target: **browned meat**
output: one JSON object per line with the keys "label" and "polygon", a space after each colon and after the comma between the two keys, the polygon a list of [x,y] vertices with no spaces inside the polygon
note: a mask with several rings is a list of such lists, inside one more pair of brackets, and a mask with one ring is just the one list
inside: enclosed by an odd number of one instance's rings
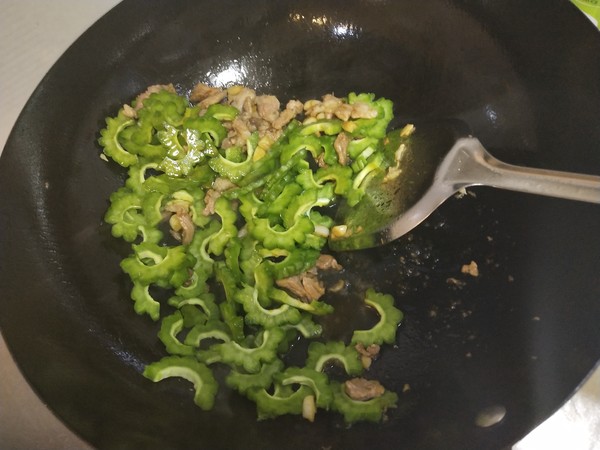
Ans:
{"label": "browned meat", "polygon": [[307,118],[324,119],[331,119],[339,108],[343,105],[342,99],[338,98],[331,94],[326,94],[321,101],[315,99],[307,101],[304,105],[305,114]]}
{"label": "browned meat", "polygon": [[276,96],[270,95],[262,95],[257,97],[256,98],[256,102],[258,114],[260,117],[270,123],[271,123],[279,117],[280,109],[280,103]]}
{"label": "browned meat", "polygon": [[123,105],[123,113],[126,117],[133,118],[137,118],[137,111],[129,105],[128,104],[124,104],[126,105]]}
{"label": "browned meat", "polygon": [[461,271],[462,273],[470,275],[474,277],[475,277],[479,276],[479,272],[477,263],[475,261],[471,261],[470,264],[466,264],[462,266]]}
{"label": "browned meat", "polygon": [[310,270],[298,275],[278,280],[275,281],[277,285],[287,290],[301,299],[308,302],[317,300],[326,292],[323,283],[317,278],[316,269],[310,269]]}
{"label": "browned meat", "polygon": [[338,157],[338,162],[342,165],[346,165],[348,162],[347,148],[350,141],[349,137],[346,133],[342,132],[335,138],[334,144],[334,148]]}
{"label": "browned meat", "polygon": [[285,109],[281,113],[278,118],[273,121],[272,126],[277,130],[279,130],[286,126],[290,121],[303,111],[303,104],[296,100],[290,100],[287,104]]}
{"label": "browned meat", "polygon": [[331,118],[336,110],[342,105],[343,101],[342,99],[338,98],[331,94],[325,94],[322,98],[323,109],[328,118]]}
{"label": "browned meat", "polygon": [[209,86],[203,83],[197,83],[192,90],[189,97],[191,102],[198,103],[203,101],[224,91],[221,90],[221,89],[214,87]]}
{"label": "browned meat", "polygon": [[377,357],[380,351],[380,346],[376,344],[372,344],[367,347],[366,347],[361,343],[356,343],[355,348],[361,355],[369,357],[373,359]]}
{"label": "browned meat", "polygon": [[346,103],[342,103],[344,104],[340,104],[338,108],[336,109],[334,113],[337,118],[343,121],[347,121],[350,119],[352,112],[352,106]]}
{"label": "browned meat", "polygon": [[371,107],[367,104],[362,102],[356,102],[352,104],[352,110],[351,117],[354,119],[358,119],[362,118],[367,119],[371,119],[377,117],[377,110]]}
{"label": "browned meat", "polygon": [[216,200],[220,197],[222,193],[237,186],[227,179],[217,177],[213,183],[212,188],[207,190],[204,199],[205,203],[205,207],[201,214],[208,216],[215,213],[214,209]]}
{"label": "browned meat", "polygon": [[362,378],[355,378],[344,382],[344,389],[347,395],[354,400],[365,401],[379,397],[385,393],[385,389],[377,380],[369,380]]}
{"label": "browned meat", "polygon": [[306,293],[302,284],[301,275],[296,275],[294,276],[276,280],[276,284],[281,287],[302,298],[306,298]]}
{"label": "browned meat", "polygon": [[177,216],[179,220],[181,227],[181,242],[184,246],[192,242],[195,230],[195,227],[189,214],[185,213],[186,214],[178,214]]}
{"label": "browned meat", "polygon": [[189,203],[181,200],[175,200],[166,204],[164,208],[165,213],[172,213],[170,216],[169,221],[171,228],[170,232],[173,237],[185,245],[190,243],[193,237],[195,231],[195,227],[189,213]]}
{"label": "browned meat", "polygon": [[364,347],[363,343],[359,343],[355,345],[355,349],[357,350],[361,357],[361,363],[365,369],[369,369],[373,361],[379,356],[380,346],[376,344],[369,345],[368,347]]}
{"label": "browned meat", "polygon": [[343,268],[337,261],[333,256],[326,254],[321,254],[318,259],[316,263],[316,268],[320,270],[334,270],[339,271],[343,269]]}
{"label": "browned meat", "polygon": [[316,162],[318,166],[319,167],[324,168],[328,167],[328,164],[325,162],[324,157],[324,153],[320,153],[317,157]]}
{"label": "browned meat", "polygon": [[234,183],[229,180],[225,178],[217,177],[214,181],[212,187],[215,190],[219,192],[224,192],[226,191],[237,187]]}
{"label": "browned meat", "polygon": [[251,131],[248,126],[248,123],[241,118],[236,116],[232,123],[232,131],[234,132],[239,145],[240,144],[246,141],[250,136],[253,130]]}
{"label": "browned meat", "polygon": [[164,210],[165,211],[176,214],[187,214],[189,211],[189,203],[185,201],[179,200],[173,200],[175,201],[171,201],[165,205]]}
{"label": "browned meat", "polygon": [[207,109],[210,105],[219,103],[225,98],[227,94],[226,91],[220,91],[207,97],[202,100],[199,104],[199,105],[201,109]]}
{"label": "browned meat", "polygon": [[306,272],[302,278],[302,284],[309,300],[318,300],[325,292],[325,288],[322,282],[317,278],[316,274],[311,274],[311,272]]}
{"label": "browned meat", "polygon": [[202,212],[203,215],[208,216],[214,214],[215,210],[215,202],[221,195],[223,193],[214,189],[208,189],[204,197],[205,207]]}
{"label": "browned meat", "polygon": [[234,86],[228,90],[228,102],[239,110],[243,112],[247,99],[249,102],[251,105],[256,96],[255,90],[240,86]]}
{"label": "browned meat", "polygon": [[342,99],[338,98],[331,94],[327,94],[320,100],[312,99],[304,103],[304,109],[306,118],[313,119],[329,119],[336,117],[343,121],[348,121],[350,118],[357,119],[363,118],[368,119],[377,117],[377,110],[363,102],[356,102],[351,105],[347,103]]}

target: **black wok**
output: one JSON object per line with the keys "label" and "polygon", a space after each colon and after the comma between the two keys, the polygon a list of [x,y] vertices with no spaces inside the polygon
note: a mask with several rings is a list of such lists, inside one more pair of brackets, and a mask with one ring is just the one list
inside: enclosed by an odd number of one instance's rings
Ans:
{"label": "black wok", "polygon": [[[386,248],[338,255],[355,290],[370,286],[394,295],[405,316],[395,348],[386,350],[372,370],[386,385],[400,394],[399,406],[385,423],[345,426],[338,417],[321,412],[314,425],[295,417],[256,423],[253,404],[222,388],[214,411],[206,414],[193,405],[188,383],[174,379],[154,384],[140,376],[144,365],[163,356],[155,324],[133,313],[127,281],[117,265],[128,249],[115,241],[102,221],[109,193],[122,184],[124,172],[100,159],[96,140],[104,119],[150,84],[173,82],[182,93],[199,81],[246,84],[264,93],[307,99],[329,92],[370,91],[395,101],[397,122],[455,117],[468,123],[475,135],[498,157],[512,163],[600,175],[600,36],[568,1],[284,1],[125,1],[85,33],[44,78],[17,122],[0,161],[0,327],[19,366],[41,397],[71,429],[98,448],[175,448],[490,449],[510,446],[559,407],[600,359],[600,276],[600,207],[477,187],[464,197],[447,202],[418,229]],[[507,412],[502,422],[487,429],[475,426],[476,414],[490,405],[503,405]],[[481,274],[475,278],[461,273],[462,264],[476,261]]]}

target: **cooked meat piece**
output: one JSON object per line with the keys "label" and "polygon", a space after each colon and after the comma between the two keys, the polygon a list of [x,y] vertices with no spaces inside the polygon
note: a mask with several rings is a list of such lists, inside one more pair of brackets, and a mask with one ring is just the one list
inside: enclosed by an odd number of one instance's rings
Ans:
{"label": "cooked meat piece", "polygon": [[330,94],[323,96],[322,101],[314,99],[304,103],[305,116],[308,118],[323,119],[332,119],[334,116],[343,121],[348,121],[350,118],[355,119],[363,118],[368,119],[377,117],[377,110],[363,102],[357,102],[351,105],[347,103],[342,99]]}
{"label": "cooked meat piece", "polygon": [[303,104],[297,100],[290,100],[287,104],[285,109],[281,113],[278,118],[273,121],[272,126],[277,130],[279,130],[286,126],[290,121],[303,111]]}
{"label": "cooked meat piece", "polygon": [[135,104],[134,109],[137,111],[143,107],[144,100],[148,98],[151,94],[160,92],[162,90],[166,90],[174,93],[176,92],[174,87],[171,83],[167,85],[152,85],[148,87],[145,91],[137,96],[135,100]]}
{"label": "cooked meat piece", "polygon": [[350,105],[346,103],[341,103],[335,111],[334,113],[337,118],[343,121],[348,121],[350,118],[353,110],[352,105]]}
{"label": "cooked meat piece", "polygon": [[232,181],[223,178],[217,177],[213,183],[211,188],[206,192],[204,199],[205,203],[205,207],[201,214],[208,216],[215,213],[214,209],[216,200],[220,197],[222,193],[237,186],[231,182]]}
{"label": "cooked meat piece", "polygon": [[128,104],[124,104],[126,105],[123,105],[123,113],[126,117],[134,119],[135,118],[137,118],[137,111],[129,105]]}
{"label": "cooked meat piece", "polygon": [[205,195],[204,199],[205,203],[205,207],[202,212],[203,215],[208,216],[214,214],[215,210],[215,204],[216,200],[220,197],[222,193],[216,190],[212,189],[208,189]]}
{"label": "cooked meat piece", "polygon": [[377,117],[377,110],[371,107],[367,104],[362,102],[356,102],[352,104],[352,110],[351,117],[354,119],[358,119],[362,118],[367,119],[371,119]]}
{"label": "cooked meat piece", "polygon": [[220,91],[207,97],[200,102],[199,105],[201,109],[207,109],[210,105],[219,103],[227,96],[226,91]]}
{"label": "cooked meat piece", "polygon": [[286,109],[290,110],[295,113],[295,115],[302,113],[303,109],[303,103],[297,100],[290,100],[286,105]]}
{"label": "cooked meat piece", "polygon": [[271,124],[259,116],[255,112],[249,120],[248,119],[249,128],[258,131],[259,137],[265,136],[271,128]]}
{"label": "cooked meat piece", "polygon": [[189,97],[191,102],[197,103],[201,102],[206,99],[220,93],[225,92],[218,88],[209,86],[203,83],[198,83],[192,90]]}
{"label": "cooked meat piece", "polygon": [[378,355],[380,351],[380,346],[376,344],[372,344],[367,347],[366,347],[361,343],[356,343],[355,348],[361,355],[369,357],[373,359],[375,359]]}
{"label": "cooked meat piece", "polygon": [[316,268],[320,270],[328,270],[330,269],[338,271],[344,269],[337,261],[333,256],[326,254],[321,254],[318,259],[316,263]]}
{"label": "cooked meat piece", "polygon": [[338,98],[331,94],[327,94],[322,97],[323,110],[327,114],[333,114],[334,112],[343,102],[342,98]]}
{"label": "cooked meat piece", "polygon": [[189,211],[189,203],[185,201],[181,200],[172,200],[165,205],[164,210],[165,211],[167,211],[171,213],[180,214],[187,214]]}
{"label": "cooked meat piece", "polygon": [[317,157],[316,162],[319,168],[324,168],[328,167],[328,164],[325,162],[324,157],[324,153],[320,153]]}
{"label": "cooked meat piece", "polygon": [[251,103],[257,95],[254,90],[244,87],[238,86],[234,86],[228,90],[228,102],[239,110],[243,112],[246,100],[250,100]]}
{"label": "cooked meat piece", "polygon": [[236,188],[237,186],[229,180],[225,178],[217,177],[214,181],[212,185],[213,189],[219,192],[224,192],[231,189]]}
{"label": "cooked meat piece", "polygon": [[257,117],[256,106],[256,97],[254,96],[250,96],[246,97],[243,103],[242,108],[243,117],[247,120],[248,120],[253,117]]}
{"label": "cooked meat piece", "polygon": [[343,100],[331,94],[327,94],[322,97],[322,101],[314,99],[307,101],[304,105],[305,114],[307,118],[324,119],[329,119],[333,118],[336,112],[343,104]]}
{"label": "cooked meat piece", "polygon": [[322,282],[317,278],[316,274],[311,274],[311,272],[306,272],[302,278],[302,284],[309,300],[318,300],[325,292],[325,288]]}
{"label": "cooked meat piece", "polygon": [[347,381],[344,384],[344,389],[346,393],[352,400],[365,401],[382,396],[385,392],[385,388],[376,380],[369,380],[362,378],[355,378]]}
{"label": "cooked meat piece", "polygon": [[321,101],[315,99],[311,99],[304,103],[303,107],[305,114],[306,118],[316,118],[316,116],[324,112],[323,106]]}
{"label": "cooked meat piece", "polygon": [[282,130],[278,130],[276,129],[270,128],[263,134],[265,135],[260,137],[268,137],[271,141],[272,144],[280,138],[282,134]]}
{"label": "cooked meat piece", "polygon": [[287,290],[301,298],[305,299],[306,293],[302,284],[301,275],[296,275],[294,276],[276,280],[276,284],[281,287]]}
{"label": "cooked meat piece", "polygon": [[339,160],[340,165],[346,165],[348,162],[347,148],[350,141],[349,137],[345,132],[339,133],[334,142],[334,148],[338,157],[338,162]]}
{"label": "cooked meat piece", "polygon": [[470,264],[463,265],[461,269],[461,272],[472,276],[475,277],[479,276],[478,266],[476,262],[471,260]]}
{"label": "cooked meat piece", "polygon": [[193,237],[195,231],[195,227],[189,213],[189,205],[187,202],[175,200],[167,204],[164,209],[164,213],[173,213],[169,218],[169,223],[171,227],[170,234],[177,240],[181,242],[185,245],[190,243]]}
{"label": "cooked meat piece", "polygon": [[301,299],[308,302],[317,300],[326,292],[322,282],[318,278],[316,274],[316,270],[310,270],[298,275],[282,279],[276,280],[277,285],[289,291]]}
{"label": "cooked meat piece", "polygon": [[256,101],[257,109],[259,116],[270,123],[277,119],[279,117],[280,109],[280,103],[276,96],[270,95],[262,95],[257,97],[256,96]]}
{"label": "cooked meat piece", "polygon": [[372,363],[378,356],[380,350],[380,346],[376,344],[369,345],[368,347],[364,347],[362,343],[355,344],[355,348],[361,356],[361,363],[365,369],[369,369]]}
{"label": "cooked meat piece", "polygon": [[248,127],[248,123],[241,118],[236,116],[232,123],[232,130],[234,133],[233,137],[235,137],[238,145],[243,144],[250,136],[252,132]]}
{"label": "cooked meat piece", "polygon": [[177,214],[181,227],[181,242],[184,246],[192,242],[195,230],[195,227],[189,214],[185,213],[183,214]]}

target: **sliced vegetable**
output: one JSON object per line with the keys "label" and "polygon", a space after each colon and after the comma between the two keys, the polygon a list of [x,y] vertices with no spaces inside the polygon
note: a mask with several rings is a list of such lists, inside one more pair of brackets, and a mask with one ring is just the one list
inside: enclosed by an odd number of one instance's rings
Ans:
{"label": "sliced vegetable", "polygon": [[352,340],[352,344],[361,343],[366,346],[374,344],[381,344],[385,343],[390,344],[394,343],[396,338],[396,332],[399,324],[403,318],[403,313],[394,306],[394,300],[392,296],[375,292],[373,289],[367,289],[364,302],[375,309],[380,317],[379,321],[370,330],[357,330],[353,332]]}
{"label": "sliced vegetable", "polygon": [[236,366],[241,367],[249,373],[255,373],[259,371],[262,362],[271,362],[276,359],[276,352],[278,346],[285,336],[285,332],[279,328],[271,328],[263,331],[259,337],[256,347],[247,347],[233,341],[217,344],[213,347],[215,351],[219,352],[222,362]]}
{"label": "sliced vegetable", "polygon": [[165,317],[162,321],[160,330],[158,336],[169,354],[178,355],[192,355],[194,352],[194,347],[184,344],[177,338],[177,334],[182,331],[184,324],[183,316],[180,311],[176,311],[172,314]]}
{"label": "sliced vegetable", "polygon": [[204,410],[209,410],[213,408],[215,396],[218,390],[218,384],[210,369],[203,364],[192,357],[168,356],[157,362],[149,364],[144,370],[143,375],[152,381],[157,382],[172,377],[181,377],[193,383],[195,391],[194,398],[194,403]]}
{"label": "sliced vegetable", "polygon": [[152,297],[149,292],[149,285],[140,283],[134,281],[131,293],[131,297],[134,301],[134,309],[137,314],[147,314],[155,321],[159,320],[160,316],[160,303],[153,298]]}
{"label": "sliced vegetable", "polygon": [[162,247],[152,243],[143,243],[138,245],[133,245],[134,254],[128,257],[121,262],[122,269],[130,276],[132,280],[144,284],[148,284],[155,283],[162,287],[180,287],[189,277],[189,272],[195,261],[191,255],[187,254],[184,246],[170,247],[172,248]]}
{"label": "sliced vegetable", "polygon": [[243,306],[245,313],[245,322],[251,325],[260,325],[267,329],[287,324],[295,324],[299,322],[301,318],[300,310],[285,304],[273,309],[268,309],[263,307],[258,300],[258,289],[246,285],[242,290],[239,291],[237,299]]}
{"label": "sliced vegetable", "polygon": [[276,359],[270,363],[263,364],[259,372],[255,373],[243,373],[236,370],[232,370],[226,379],[227,385],[232,388],[245,395],[250,389],[267,389],[272,383],[275,375],[283,370],[284,364],[281,360]]}
{"label": "sliced vegetable", "polygon": [[277,386],[273,394],[270,394],[265,388],[252,388],[247,391],[247,396],[257,404],[257,415],[259,420],[264,420],[287,414],[293,414],[297,415],[302,414],[303,404],[305,398],[313,393],[307,386],[301,386],[298,390],[294,391],[285,387]]}
{"label": "sliced vegetable", "polygon": [[395,408],[398,400],[398,396],[395,392],[389,391],[385,391],[383,395],[379,397],[364,401],[354,400],[347,395],[342,384],[332,380],[331,385],[333,396],[332,409],[339,412],[344,416],[344,420],[349,424],[360,421],[378,422],[382,420],[386,411],[391,408]]}
{"label": "sliced vegetable", "polygon": [[[112,235],[131,244],[131,254],[121,261],[121,268],[130,278],[135,312],[161,322],[158,337],[169,355],[145,367],[144,376],[154,381],[180,376],[194,384],[196,404],[207,411],[213,407],[218,386],[212,369],[229,371],[225,384],[256,402],[259,421],[293,413],[313,422],[318,408],[340,412],[347,422],[381,420],[386,410],[396,405],[397,396],[389,391],[367,402],[350,399],[339,382],[330,382],[327,374],[330,364],[340,365],[350,377],[360,374],[364,369],[355,344],[393,344],[402,315],[389,296],[368,289],[364,303],[377,311],[380,320],[369,330],[355,330],[350,343],[323,340],[323,328],[317,317],[334,312],[326,293],[301,294],[303,283],[315,280],[315,270],[329,236],[341,232],[331,216],[337,201],[344,199],[350,206],[360,202],[370,183],[379,181],[397,161],[383,138],[393,113],[391,101],[368,94],[350,93],[345,100],[325,95],[323,102],[312,100],[303,105],[290,103],[284,112],[265,120],[252,92],[238,86],[226,90],[233,97],[250,92],[250,97],[207,105],[202,101],[193,105],[170,86],[155,86],[107,120],[98,140],[104,154],[128,170],[124,185],[112,194],[104,219]],[[310,340],[305,367],[286,367],[290,350],[303,340]],[[161,298],[168,298],[164,309]]]}
{"label": "sliced vegetable", "polygon": [[309,387],[315,396],[317,407],[325,409],[329,409],[333,396],[327,375],[316,370],[306,367],[301,368],[297,367],[288,367],[285,371],[274,376],[275,381],[279,383],[283,386],[292,385],[301,385]]}
{"label": "sliced vegetable", "polygon": [[125,150],[119,140],[119,136],[122,131],[135,123],[134,120],[126,116],[122,109],[115,118],[106,118],[106,127],[100,132],[100,136],[98,143],[102,146],[104,154],[112,159],[123,167],[128,167],[138,163],[138,156]]}
{"label": "sliced vegetable", "polygon": [[331,341],[326,343],[316,342],[312,342],[308,348],[308,357],[306,363],[306,367],[311,368],[319,372],[323,371],[328,363],[337,363],[342,365],[348,375],[358,375],[362,373],[363,369],[359,354],[353,346],[345,346],[343,342],[339,341]]}

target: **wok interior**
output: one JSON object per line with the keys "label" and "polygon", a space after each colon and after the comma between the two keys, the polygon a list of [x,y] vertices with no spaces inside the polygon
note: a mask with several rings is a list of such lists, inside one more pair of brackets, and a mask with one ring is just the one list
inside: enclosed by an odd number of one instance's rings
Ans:
{"label": "wok interior", "polygon": [[[189,383],[173,379],[154,384],[139,375],[144,365],[164,355],[156,337],[157,325],[133,313],[127,282],[117,265],[128,249],[116,241],[101,222],[109,194],[123,182],[124,172],[99,159],[95,141],[104,119],[150,84],[173,82],[182,93],[199,81],[220,85],[238,83],[287,99],[307,100],[327,93],[372,92],[395,101],[396,125],[410,119],[461,118],[494,154],[510,162],[585,172],[600,167],[599,130],[589,127],[589,117],[600,117],[600,100],[586,94],[587,79],[599,79],[600,62],[572,51],[550,22],[557,17],[572,25],[569,41],[589,42],[600,58],[600,44],[565,5],[533,14],[518,2],[389,2],[359,1],[247,2],[157,2],[150,11],[141,1],[126,1],[109,14],[68,51],[33,96],[10,140],[0,168],[15,196],[2,198],[3,252],[12,263],[3,267],[2,331],[22,369],[42,397],[70,427],[99,448],[367,448],[499,448],[513,443],[560,405],[600,357],[600,332],[593,319],[598,316],[599,211],[595,206],[476,188],[462,199],[452,199],[411,234],[384,248],[338,255],[354,293],[371,286],[394,296],[405,317],[395,348],[386,350],[371,370],[387,387],[400,393],[399,406],[383,424],[358,424],[348,429],[335,415],[321,412],[313,425],[294,417],[256,423],[253,404],[222,388],[214,410],[206,414],[193,405]],[[476,413],[491,405],[503,405],[508,411],[502,423],[487,430],[474,426]],[[461,274],[462,264],[477,261],[480,277]],[[331,299],[343,311],[343,298]]]}

